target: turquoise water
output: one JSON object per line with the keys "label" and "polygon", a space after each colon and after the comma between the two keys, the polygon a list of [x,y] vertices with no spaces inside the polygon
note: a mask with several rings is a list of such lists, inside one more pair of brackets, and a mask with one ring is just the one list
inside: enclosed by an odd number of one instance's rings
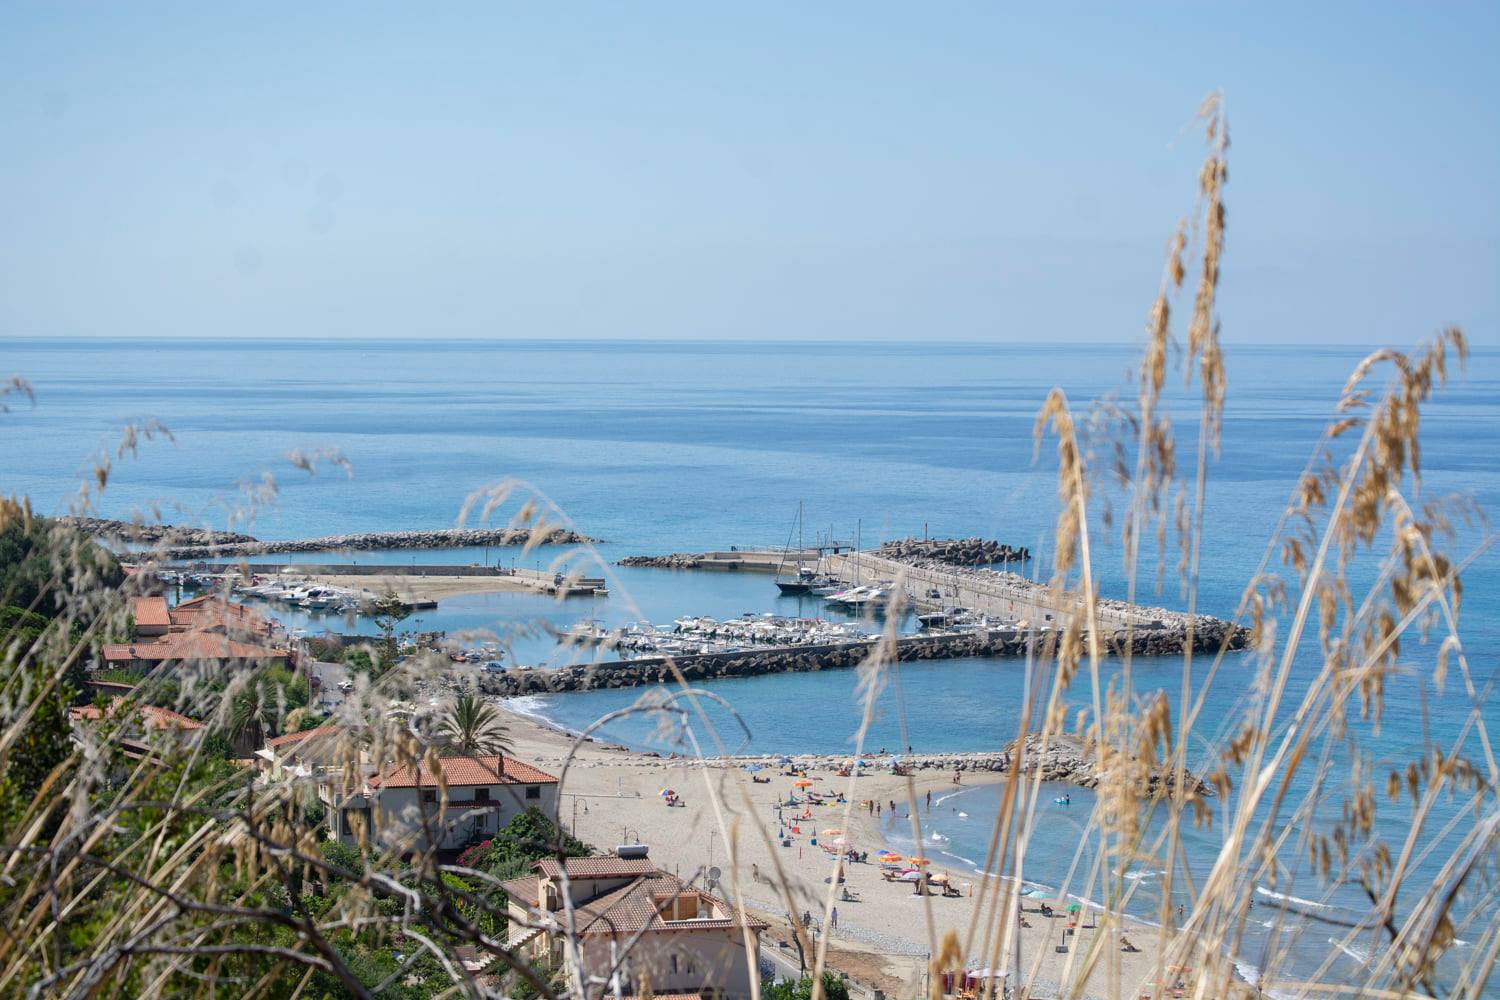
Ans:
{"label": "turquoise water", "polygon": [[[34,382],[38,404],[1,415],[0,491],[28,494],[40,511],[63,510],[94,454],[111,447],[125,419],[159,418],[176,436],[118,462],[99,513],[114,517],[159,504],[168,520],[221,524],[242,479],[273,470],[281,492],[249,529],[265,538],[450,525],[469,492],[512,476],[534,485],[593,537],[605,565],[626,554],[785,543],[801,502],[808,531],[871,542],[909,534],[984,535],[1046,551],[1056,504],[1052,441],[1034,453],[1032,423],[1049,387],[1060,385],[1077,407],[1120,389],[1133,352],[1117,347],[544,343],[142,342],[7,342],[3,367]],[[1200,605],[1207,613],[1230,613],[1359,354],[1345,349],[1229,349],[1230,384],[1222,455],[1211,468]],[[612,595],[563,603],[515,593],[454,598],[412,623],[424,628],[485,629],[512,637],[521,660],[551,656],[550,642],[527,635],[541,619],[561,627],[583,619],[668,621],[682,614],[810,613],[814,607],[780,598],[766,576],[609,568]],[[864,748],[911,746],[918,751],[992,749],[1014,734],[1023,700],[1023,666],[1013,661],[965,660],[902,666]],[[1490,510],[1500,510],[1500,354],[1485,351],[1424,413],[1424,498],[1462,490]],[[711,687],[734,706],[757,752],[845,751],[858,724],[852,672],[726,680]],[[1465,715],[1465,695],[1453,679],[1440,695],[1429,681],[1434,649],[1411,639],[1402,652],[1412,671],[1389,681],[1384,724],[1352,726],[1377,765],[1410,760],[1429,739],[1451,746]],[[1500,560],[1488,555],[1466,570],[1462,636],[1481,685],[1495,671],[1500,640]],[[924,848],[982,865],[993,809],[989,791],[969,790],[931,819],[940,838]],[[519,706],[576,729],[635,700],[639,692],[610,691],[528,700]],[[1205,742],[1238,726],[1249,691],[1249,667],[1233,658],[1212,690],[1201,729]],[[1034,878],[1061,886],[1081,839],[1072,834],[1037,839],[1027,861]],[[1096,565],[1104,594],[1124,596],[1118,533],[1095,524]],[[310,478],[278,458],[291,449],[337,448],[353,463],[353,479],[329,467]],[[1135,689],[1178,691],[1180,661],[1135,661]],[[1197,417],[1194,400],[1176,387],[1171,402],[1186,462]],[[1311,921],[1294,949],[1299,962],[1316,962],[1333,946]],[[523,558],[511,550],[422,553],[422,561],[475,562]],[[701,744],[741,750],[740,726],[714,709],[721,745],[700,726]],[[1321,902],[1324,892],[1290,856],[1290,895]],[[643,746],[655,723],[637,717],[611,727],[609,736]],[[1064,830],[1089,810],[1087,795],[1075,793],[1074,806],[1045,816]],[[1213,855],[1216,831],[1190,841],[1195,869]],[[1317,665],[1305,657],[1294,667],[1294,696]],[[1252,931],[1246,944],[1247,966],[1271,935]],[[347,559],[409,561],[411,553],[357,553]],[[1172,585],[1153,602],[1182,606]],[[1338,747],[1330,759],[1338,775],[1349,765]],[[1492,700],[1482,710],[1491,727],[1500,717]],[[1340,889],[1329,905],[1358,905]],[[1390,833],[1399,807],[1383,807]],[[551,551],[523,557],[545,566]]]}

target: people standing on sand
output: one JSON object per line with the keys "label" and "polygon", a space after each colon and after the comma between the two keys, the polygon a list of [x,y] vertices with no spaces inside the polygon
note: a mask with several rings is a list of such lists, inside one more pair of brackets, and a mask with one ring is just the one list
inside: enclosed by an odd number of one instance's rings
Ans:
{"label": "people standing on sand", "polygon": [[956,768],[954,773],[953,782],[955,784],[961,784],[961,769]]}
{"label": "people standing on sand", "polygon": [[872,815],[874,814],[875,806],[874,800],[869,800],[867,803],[869,814]]}
{"label": "people standing on sand", "polygon": [[926,810],[930,812],[931,806],[932,795],[930,789],[926,793],[926,797],[925,806]]}
{"label": "people standing on sand", "polygon": [[880,803],[876,802],[875,805],[875,814],[878,818],[881,814],[882,808]]}
{"label": "people standing on sand", "polygon": [[838,924],[838,912],[837,907],[834,907],[831,912],[829,926],[830,930],[837,930]]}

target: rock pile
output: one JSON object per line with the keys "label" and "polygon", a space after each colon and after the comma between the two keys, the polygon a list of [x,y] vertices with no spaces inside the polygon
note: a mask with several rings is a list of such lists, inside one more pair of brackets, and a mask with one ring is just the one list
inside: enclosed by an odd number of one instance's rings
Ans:
{"label": "rock pile", "polygon": [[[859,665],[882,639],[859,642],[755,649],[682,656],[673,661],[684,677],[692,682],[732,677],[851,668]],[[502,697],[675,683],[676,677],[664,657],[653,657],[622,661],[576,664],[554,669],[508,671],[481,677],[478,684],[485,693]],[[1010,629],[910,636],[897,639],[891,652],[900,661],[978,657],[1023,657],[1034,640],[1028,633]],[[1164,652],[1181,653],[1186,634],[1161,630],[1137,630],[1129,634],[1129,643],[1135,655],[1157,655]],[[1194,647],[1216,652],[1225,635],[1207,630],[1194,633]],[[1112,650],[1123,649],[1128,637],[1123,630],[1111,636]]]}
{"label": "rock pile", "polygon": [[952,566],[983,566],[1028,560],[1031,556],[1025,547],[1015,547],[992,540],[973,537],[960,539],[920,539],[912,538],[889,541],[881,545],[874,554],[881,557],[903,562],[922,560]]}
{"label": "rock pile", "polygon": [[68,517],[60,519],[96,537],[135,544],[155,544],[165,542],[183,545],[211,545],[248,543],[256,541],[252,536],[240,533],[162,524],[142,523],[91,517]]}
{"label": "rock pile", "polygon": [[697,567],[707,556],[703,553],[673,553],[664,555],[635,555],[622,558],[617,563],[622,566],[673,569],[689,569]]}
{"label": "rock pile", "polygon": [[[1031,774],[1040,770],[1042,780],[1065,782],[1088,788],[1096,788],[1106,776],[1100,768],[1094,746],[1072,736],[1063,734],[1050,736],[1044,752],[1042,734],[1033,733],[1026,735],[1024,759],[1021,766],[1022,773]],[[1153,793],[1173,787],[1175,776],[1170,768],[1159,768],[1129,775],[1132,780],[1144,780],[1147,791]],[[1213,789],[1195,775],[1188,774],[1188,783],[1199,795],[1213,795]],[[1009,760],[1017,759],[1017,741],[1012,741],[1005,746],[1004,757]],[[1134,758],[1130,758],[1130,769],[1134,772],[1137,768]]]}
{"label": "rock pile", "polygon": [[334,551],[463,548],[486,546],[517,546],[530,542],[542,544],[587,544],[591,539],[570,529],[556,528],[544,532],[540,539],[534,538],[532,530],[521,528],[498,529],[458,529],[356,533],[297,540],[256,540],[203,544],[168,544],[157,552],[160,557],[174,559],[197,559],[233,556]]}

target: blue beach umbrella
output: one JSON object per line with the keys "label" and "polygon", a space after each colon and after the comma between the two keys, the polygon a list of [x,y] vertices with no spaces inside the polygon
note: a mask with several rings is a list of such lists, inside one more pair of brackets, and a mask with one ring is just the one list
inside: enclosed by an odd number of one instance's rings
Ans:
{"label": "blue beach umbrella", "polygon": [[762,765],[758,763],[752,763],[745,765],[744,769],[749,772],[757,772],[762,769]]}

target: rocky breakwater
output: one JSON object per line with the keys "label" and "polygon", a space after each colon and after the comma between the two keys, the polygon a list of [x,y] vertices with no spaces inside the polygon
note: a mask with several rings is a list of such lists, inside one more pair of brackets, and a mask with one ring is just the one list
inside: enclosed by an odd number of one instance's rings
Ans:
{"label": "rocky breakwater", "polygon": [[369,532],[290,540],[256,540],[208,544],[168,544],[158,552],[163,558],[193,559],[287,553],[338,551],[458,548],[490,546],[515,546],[529,544],[580,544],[595,541],[571,529],[557,527],[537,532],[527,528],[475,529],[457,529]]}
{"label": "rocky breakwater", "polygon": [[664,555],[636,555],[624,557],[617,562],[619,566],[674,569],[689,569],[698,567],[707,557],[707,553],[673,553]]}
{"label": "rocky breakwater", "polygon": [[[555,669],[519,670],[485,674],[478,682],[484,693],[505,697],[676,683],[673,665],[691,684],[724,678],[853,668],[865,660],[884,639],[848,643],[762,648],[682,656],[670,662],[664,656],[598,663],[579,663]],[[906,636],[893,641],[884,654],[903,662],[974,657],[1024,657],[1030,647],[1043,651],[1051,636],[1018,629],[999,629]],[[1186,633],[1152,629],[1116,633],[1112,648],[1123,648],[1127,641],[1136,655],[1156,655],[1182,651]],[[1194,634],[1194,644],[1216,652],[1225,635],[1205,630]]]}
{"label": "rocky breakwater", "polygon": [[1013,547],[994,540],[973,537],[960,539],[922,539],[912,538],[889,541],[876,548],[874,555],[898,561],[924,560],[947,566],[985,566],[1001,563],[1027,561],[1031,553],[1024,547]]}
{"label": "rocky breakwater", "polygon": [[[1101,764],[1095,745],[1068,734],[1056,734],[1044,740],[1040,733],[1026,735],[1024,755],[1017,752],[1019,741],[1014,740],[1006,745],[1002,756],[1008,761],[1020,760],[1021,774],[1032,774],[1039,771],[1042,780],[1068,783],[1091,789],[1097,788],[1103,781],[1117,779],[1139,782],[1147,793],[1154,794],[1170,789],[1175,784],[1175,776],[1171,768],[1147,766],[1132,755],[1119,754],[1107,772]],[[1186,774],[1186,782],[1193,792],[1203,796],[1213,796],[1213,789],[1196,775]]]}
{"label": "rocky breakwater", "polygon": [[89,517],[67,517],[62,520],[99,539],[131,545],[152,545],[164,543],[173,545],[194,546],[254,543],[256,539],[252,536],[240,533],[166,524],[148,523]]}

